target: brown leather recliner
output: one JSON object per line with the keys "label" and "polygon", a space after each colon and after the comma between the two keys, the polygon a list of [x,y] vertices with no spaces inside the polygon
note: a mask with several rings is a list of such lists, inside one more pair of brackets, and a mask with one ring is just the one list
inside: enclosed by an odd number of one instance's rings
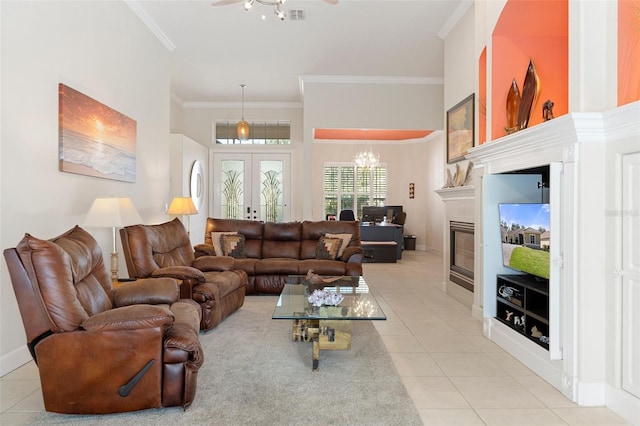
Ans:
{"label": "brown leather recliner", "polygon": [[76,226],[64,234],[48,241],[26,234],[16,248],[5,249],[4,254],[26,332],[28,347],[38,367],[46,411],[73,414],[102,414],[174,406],[188,407],[195,397],[198,371],[204,360],[199,338],[200,308],[191,300],[180,300],[177,282],[169,278],[141,280],[114,288],[99,245],[88,232]]}
{"label": "brown leather recliner", "polygon": [[177,218],[172,221],[156,225],[138,225],[128,226],[120,230],[121,239],[129,276],[134,278],[169,277],[181,280],[181,297],[192,298],[201,306],[202,312],[201,329],[206,331],[212,329],[228,316],[244,305],[245,289],[248,279],[246,272],[239,270],[231,270],[234,264],[234,259],[229,257],[212,257],[195,260],[195,255],[188,234],[181,221]]}

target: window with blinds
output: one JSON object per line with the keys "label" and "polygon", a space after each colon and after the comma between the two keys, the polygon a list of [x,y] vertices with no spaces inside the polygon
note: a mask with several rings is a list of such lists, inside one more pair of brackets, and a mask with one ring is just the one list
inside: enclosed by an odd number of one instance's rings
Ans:
{"label": "window with blinds", "polygon": [[259,121],[249,122],[249,139],[242,141],[237,138],[237,121],[232,122],[228,121],[219,121],[215,123],[215,144],[242,144],[263,145],[290,144],[290,122],[286,121]]}
{"label": "window with blinds", "polygon": [[331,215],[339,216],[341,210],[353,210],[357,218],[362,218],[362,207],[367,206],[382,206],[386,205],[387,181],[387,172],[385,163],[373,168],[358,168],[352,163],[325,163],[324,168],[323,198],[324,202],[324,217]]}

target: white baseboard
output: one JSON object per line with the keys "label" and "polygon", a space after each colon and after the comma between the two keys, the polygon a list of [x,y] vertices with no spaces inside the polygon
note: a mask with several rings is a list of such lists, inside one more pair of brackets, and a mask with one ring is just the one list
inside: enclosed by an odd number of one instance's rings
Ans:
{"label": "white baseboard", "polygon": [[633,426],[640,426],[640,399],[635,397],[627,392],[623,390],[615,388],[606,384],[605,393],[606,407],[622,417]]}
{"label": "white baseboard", "polygon": [[0,357],[0,377],[5,375],[32,360],[31,355],[26,345],[25,345],[11,352]]}
{"label": "white baseboard", "polygon": [[587,383],[577,382],[577,398],[576,402],[580,405],[585,406],[601,406],[605,405],[605,383]]}
{"label": "white baseboard", "polygon": [[563,368],[561,360],[550,360],[548,351],[534,343],[494,318],[484,318],[483,330],[486,336],[488,337],[523,364],[564,394],[573,401],[575,400],[571,389],[563,389]]}

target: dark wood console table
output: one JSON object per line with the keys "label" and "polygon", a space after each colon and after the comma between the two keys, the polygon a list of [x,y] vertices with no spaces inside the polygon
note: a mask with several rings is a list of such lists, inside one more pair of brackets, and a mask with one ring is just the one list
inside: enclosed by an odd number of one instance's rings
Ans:
{"label": "dark wood console table", "polygon": [[360,237],[361,241],[396,241],[396,259],[401,259],[402,257],[403,243],[402,226],[394,224],[388,224],[384,225],[376,225],[374,226],[360,225]]}

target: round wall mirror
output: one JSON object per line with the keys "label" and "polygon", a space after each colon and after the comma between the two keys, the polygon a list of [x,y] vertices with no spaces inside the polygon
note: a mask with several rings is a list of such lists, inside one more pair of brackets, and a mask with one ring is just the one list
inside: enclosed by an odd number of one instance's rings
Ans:
{"label": "round wall mirror", "polygon": [[190,195],[195,206],[199,212],[202,205],[204,191],[204,173],[202,163],[196,159],[192,166],[190,178]]}

